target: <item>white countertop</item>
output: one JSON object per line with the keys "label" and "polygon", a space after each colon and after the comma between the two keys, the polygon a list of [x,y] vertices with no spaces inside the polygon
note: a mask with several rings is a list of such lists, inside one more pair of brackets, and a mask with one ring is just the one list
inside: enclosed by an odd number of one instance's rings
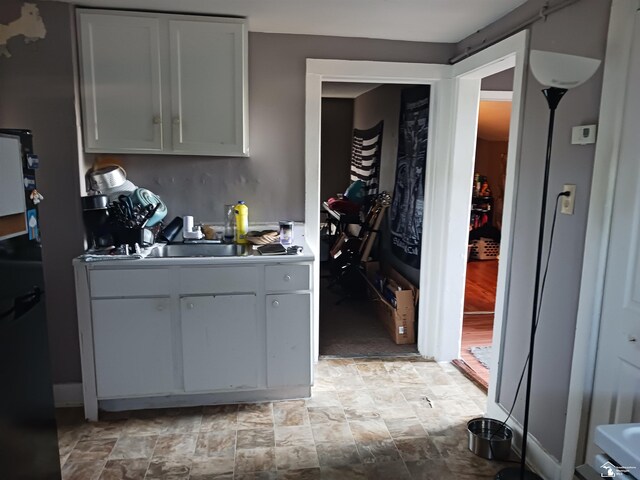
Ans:
{"label": "white countertop", "polygon": [[166,257],[160,258],[156,257],[115,259],[108,259],[91,261],[78,257],[73,260],[73,265],[84,265],[92,267],[135,266],[143,267],[152,266],[195,265],[231,265],[254,264],[270,264],[293,263],[310,262],[314,260],[314,255],[309,246],[305,241],[296,241],[296,245],[303,247],[302,253],[295,255],[262,255],[258,253],[254,246],[253,254],[244,256],[194,257]]}

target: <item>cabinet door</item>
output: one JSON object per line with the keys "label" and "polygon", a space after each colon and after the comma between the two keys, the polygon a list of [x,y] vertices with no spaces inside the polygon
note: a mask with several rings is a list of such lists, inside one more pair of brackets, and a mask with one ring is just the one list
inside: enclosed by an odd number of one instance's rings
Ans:
{"label": "cabinet door", "polygon": [[152,18],[83,12],[79,14],[82,99],[85,150],[97,152],[129,152],[138,153],[162,151],[159,20]]}
{"label": "cabinet door", "polygon": [[191,392],[195,391],[226,390],[234,388],[255,388],[258,383],[258,371],[263,353],[258,344],[258,323],[256,311],[256,296],[248,295],[227,295],[192,297],[182,297],[181,302],[181,314],[184,380],[185,390]]}
{"label": "cabinet door", "polygon": [[97,299],[92,301],[95,362],[98,398],[102,398],[167,393],[174,391],[172,338],[170,304],[168,298],[131,298],[129,299]]}
{"label": "cabinet door", "polygon": [[218,23],[206,21],[169,20],[172,110],[172,148],[175,153],[242,156],[247,154],[245,109],[246,83],[245,24]]}
{"label": "cabinet door", "polygon": [[311,312],[310,293],[297,293],[295,294],[267,295],[267,383],[269,387],[296,386],[311,385],[311,359],[310,316]]}

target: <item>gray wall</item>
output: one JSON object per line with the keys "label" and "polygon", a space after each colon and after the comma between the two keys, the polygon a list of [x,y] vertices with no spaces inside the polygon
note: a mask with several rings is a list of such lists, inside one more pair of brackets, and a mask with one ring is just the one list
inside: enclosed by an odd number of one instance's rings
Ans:
{"label": "gray wall", "polygon": [[[363,129],[370,128],[382,120],[384,121],[383,140],[381,160],[380,185],[380,191],[385,190],[393,194],[395,183],[395,171],[397,162],[401,91],[412,85],[391,85],[383,85],[356,98],[354,109],[354,128]],[[417,287],[419,283],[419,270],[408,266],[396,258],[391,251],[391,238],[389,228],[389,215],[387,210],[382,224],[380,242],[380,259],[390,264]]]}
{"label": "gray wall", "polygon": [[481,90],[490,91],[511,91],[513,86],[514,74],[514,70],[515,69],[512,68],[499,72],[493,75],[483,78],[481,82]]}
{"label": "gray wall", "polygon": [[334,196],[338,193],[344,193],[350,183],[350,170],[354,100],[349,98],[322,98],[321,127],[321,200],[326,200]]}
{"label": "gray wall", "polygon": [[[198,219],[222,221],[222,204],[243,198],[249,204],[251,221],[270,221],[284,218],[304,220],[304,126],[306,58],[324,58],[416,62],[444,62],[454,53],[455,45],[363,39],[251,33],[249,39],[250,139],[251,158],[223,158],[125,155],[120,157],[133,181],[158,193],[168,203],[169,215],[194,214]],[[36,148],[43,161],[38,177],[39,185],[46,198],[41,211],[48,315],[52,350],[54,383],[81,381],[74,285],[70,260],[82,252],[83,233],[79,197],[77,142],[75,127],[72,58],[69,6],[54,2],[38,2],[48,33],[45,39],[26,46],[20,37],[8,44],[14,58],[0,58],[0,125],[8,127],[27,127],[34,130]],[[0,22],[7,23],[17,17],[22,3],[15,0],[3,0],[0,15]]]}
{"label": "gray wall", "polygon": [[[591,179],[595,147],[570,145],[570,130],[572,126],[597,123],[602,80],[602,68],[585,84],[567,93],[558,107],[550,179],[550,203],[565,183],[577,184],[575,215],[571,216],[559,215],[538,333],[534,365],[530,430],[543,447],[557,458],[561,460],[569,383]],[[521,150],[518,159],[520,170],[517,180],[517,202],[515,216],[511,278],[504,338],[504,354],[499,400],[506,408],[510,407],[528,347],[537,233],[549,110],[540,91],[542,87],[528,73],[524,101]],[[535,24],[531,29],[531,48],[600,58],[604,58],[610,5],[609,0],[583,0]],[[512,27],[529,15],[536,13],[545,2],[541,0],[531,0],[511,14],[458,44],[458,51]],[[523,402],[519,401],[514,416],[521,423],[523,416]],[[553,209],[549,208],[546,219],[549,226]]]}
{"label": "gray wall", "polygon": [[[24,44],[24,37],[17,37],[8,42],[12,58],[0,57],[0,127],[30,128],[34,135],[34,150],[41,158],[41,166],[37,173],[38,188],[45,197],[40,209],[47,311],[51,349],[53,376],[56,382],[79,381],[80,373],[73,273],[70,260],[82,252],[83,240],[77,170],[77,143],[76,138],[70,24],[70,9],[69,5],[53,2],[35,2],[38,6],[47,30],[46,38],[30,44]],[[20,16],[21,0],[3,0],[0,10],[0,23],[6,24]]]}
{"label": "gray wall", "polygon": [[380,191],[385,190],[392,192],[394,187],[397,153],[400,107],[400,96],[403,85],[383,85],[361,95],[354,100],[354,129],[367,129],[373,127],[380,121],[384,120],[380,175]]}
{"label": "gray wall", "polygon": [[297,35],[249,33],[249,68],[250,158],[223,158],[135,155],[119,155],[132,181],[159,194],[168,205],[170,216],[190,213],[199,220],[222,221],[222,204],[242,199],[248,203],[250,221],[268,222],[284,218],[295,220],[304,220],[304,145],[305,71],[307,58],[319,58],[415,62],[445,62],[454,53],[455,45],[380,40]]}

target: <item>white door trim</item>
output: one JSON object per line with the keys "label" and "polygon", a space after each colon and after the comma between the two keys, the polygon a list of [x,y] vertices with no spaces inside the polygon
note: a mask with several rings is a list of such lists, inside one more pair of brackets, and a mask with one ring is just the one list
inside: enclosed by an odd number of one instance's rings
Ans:
{"label": "white door trim", "polygon": [[[514,71],[511,120],[510,124],[501,245],[494,319],[493,351],[499,353],[491,358],[489,389],[487,399],[487,416],[504,421],[507,416],[506,408],[498,403],[502,365],[503,337],[508,309],[512,245],[517,199],[516,183],[519,173],[522,132],[520,128],[524,112],[523,108],[528,66],[528,31],[523,31],[454,65],[454,75],[457,91],[456,129],[453,133],[452,170],[458,174],[451,183],[449,222],[449,237],[443,251],[447,259],[447,281],[448,299],[443,302],[446,309],[441,319],[442,329],[448,332],[440,341],[441,345],[453,346],[453,339],[457,339],[455,346],[455,355],[459,353],[462,328],[463,306],[459,299],[463,299],[466,273],[466,236],[461,233],[463,227],[468,228],[473,163],[468,160],[475,157],[475,139],[477,128],[477,112],[481,94],[476,86],[472,99],[468,87],[473,81],[479,86],[480,79],[512,67]],[[547,452],[534,436],[530,434],[528,464],[545,478],[557,479],[560,471],[560,462]],[[512,417],[508,423],[515,432],[514,450],[518,451],[521,444],[522,428]],[[450,226],[453,221],[460,224],[456,227]],[[465,219],[464,225],[459,219]],[[451,322],[454,318],[460,321]]]}
{"label": "white door trim", "polygon": [[497,91],[481,90],[480,95],[480,101],[505,102],[511,102],[513,98],[513,91]]}
{"label": "white door trim", "polygon": [[[429,84],[431,88],[430,117],[430,135],[432,140],[428,145],[424,220],[443,215],[442,210],[438,211],[436,203],[427,199],[434,199],[434,187],[438,184],[437,179],[447,162],[436,162],[435,159],[448,159],[448,128],[450,124],[450,100],[451,66],[438,64],[417,64],[413,63],[307,59],[306,88],[305,169],[305,232],[306,240],[315,255],[313,274],[314,281],[313,316],[314,360],[319,358],[319,298],[317,287],[319,283],[319,261],[320,189],[320,145],[321,93],[323,81],[343,82],[407,84]],[[426,315],[427,306],[431,307],[429,292],[422,291],[419,302],[419,333],[417,341],[418,350],[423,356],[432,357],[433,353],[427,348],[425,319],[434,317]],[[440,258],[427,252],[433,252],[432,236],[423,235],[420,285],[434,285],[425,281],[428,272],[432,271],[429,258]]]}
{"label": "white door trim", "polygon": [[598,139],[596,146],[585,245],[572,365],[563,450],[561,480],[573,479],[573,469],[586,461],[585,455],[589,413],[591,401],[604,286],[604,276],[606,268],[613,206],[613,200],[618,164],[631,45],[636,13],[640,7],[640,0],[613,0],[608,33],[600,107]]}
{"label": "white door trim", "polygon": [[498,355],[494,355],[490,366],[491,378],[488,395],[488,413],[503,411],[496,402],[498,392],[501,367],[503,323],[507,307],[509,279],[516,198],[516,183],[519,167],[522,109],[528,36],[528,31],[523,31],[453,66],[457,87],[457,118],[467,120],[457,123],[453,136],[454,152],[451,159],[453,172],[460,174],[451,182],[449,221],[449,235],[443,251],[448,261],[447,283],[448,299],[443,302],[447,307],[441,319],[441,328],[445,333],[439,341],[441,349],[439,357],[445,359],[458,358],[462,328],[463,304],[466,270],[466,256],[469,209],[471,193],[477,124],[477,115],[480,93],[477,87],[472,99],[465,85],[509,68],[514,67],[514,76],[506,177],[502,235],[495,310],[493,346]]}
{"label": "white door trim", "polygon": [[[513,108],[511,120],[509,155],[514,161],[508,162],[503,223],[503,249],[498,288],[506,289],[508,282],[510,244],[509,239],[515,200],[514,188],[517,171],[521,109],[521,92],[525,78],[523,74],[528,35],[525,30],[453,66],[428,64],[308,59],[306,80],[305,185],[305,232],[307,241],[318,258],[319,247],[320,199],[319,183],[320,173],[320,143],[321,87],[323,81],[417,84],[431,84],[432,98],[430,114],[431,138],[428,149],[425,194],[424,230],[439,233],[423,236],[420,286],[431,286],[422,289],[418,309],[419,332],[417,342],[419,352],[424,356],[447,362],[459,357],[466,265],[468,223],[475,148],[480,79],[515,66]],[[314,359],[318,359],[319,313],[319,297],[314,294]],[[496,345],[500,345],[502,325],[503,304],[508,296],[504,294],[497,297],[496,317],[498,321]],[[319,285],[319,259],[314,262],[314,284]],[[454,84],[452,74],[457,77]]]}

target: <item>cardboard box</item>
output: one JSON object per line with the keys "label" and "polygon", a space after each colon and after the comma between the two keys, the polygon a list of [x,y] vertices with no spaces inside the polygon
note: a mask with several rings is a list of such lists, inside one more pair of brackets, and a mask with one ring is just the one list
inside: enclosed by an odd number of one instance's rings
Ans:
{"label": "cardboard box", "polygon": [[[397,344],[411,344],[416,342],[415,335],[415,320],[416,304],[418,296],[418,289],[391,267],[385,266],[380,266],[379,262],[364,262],[365,271],[369,294],[376,308],[378,316],[388,331],[393,341]],[[395,291],[396,303],[395,307],[388,301],[376,286],[376,274],[379,270],[382,275],[391,280],[403,290]]]}

